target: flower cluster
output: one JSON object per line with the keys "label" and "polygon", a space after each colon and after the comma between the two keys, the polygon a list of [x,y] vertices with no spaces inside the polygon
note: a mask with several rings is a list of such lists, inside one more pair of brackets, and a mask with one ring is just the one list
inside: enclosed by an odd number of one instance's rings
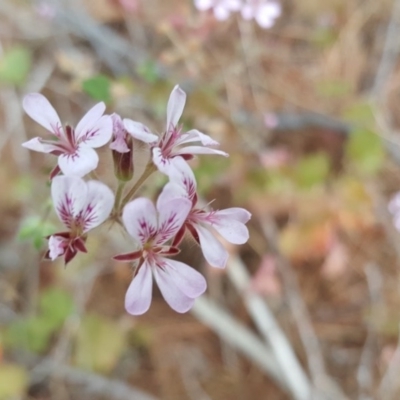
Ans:
{"label": "flower cluster", "polygon": [[248,20],[254,20],[263,28],[270,28],[274,25],[275,21],[281,14],[281,6],[277,1],[271,0],[194,0],[194,3],[197,9],[203,11],[212,9],[216,19],[221,20],[226,20],[230,15],[233,12],[239,11],[243,19]]}
{"label": "flower cluster", "polygon": [[[198,204],[197,185],[194,175],[187,161],[200,154],[228,155],[224,152],[215,148],[219,144],[207,135],[194,129],[185,132],[179,123],[186,101],[186,94],[179,86],[175,86],[168,101],[165,131],[159,135],[153,133],[143,124],[114,114],[105,116],[105,103],[100,103],[91,108],[75,127],[68,125],[63,126],[57,113],[45,97],[39,93],[28,94],[23,101],[23,107],[28,115],[52,134],[52,139],[33,138],[22,145],[28,149],[51,154],[59,158],[50,175],[52,200],[56,213],[66,229],[48,237],[48,250],[45,257],[52,260],[62,257],[67,265],[79,252],[87,252],[86,243],[89,232],[110,219],[121,223],[133,240],[131,252],[114,256],[115,260],[132,262],[135,267],[134,277],[126,293],[125,302],[126,311],[134,315],[142,314],[149,309],[152,296],[153,276],[164,298],[173,309],[182,313],[189,310],[197,297],[205,292],[207,285],[203,276],[190,266],[171,258],[180,252],[179,247],[186,232],[190,234],[200,246],[206,260],[212,267],[224,268],[229,255],[216,235],[234,244],[244,244],[249,236],[246,224],[252,215],[243,208],[231,208],[223,210],[211,210]],[[106,185],[97,179],[85,180],[85,176],[92,173],[98,166],[99,158],[95,149],[108,144],[112,155],[117,182],[115,193]],[[159,196],[155,205],[149,198],[137,197],[137,191],[149,176],[157,170],[168,177],[168,181]],[[139,177],[135,173],[133,152],[135,141],[139,141],[149,148],[151,155],[146,167]],[[125,185],[133,182],[130,188]]]}

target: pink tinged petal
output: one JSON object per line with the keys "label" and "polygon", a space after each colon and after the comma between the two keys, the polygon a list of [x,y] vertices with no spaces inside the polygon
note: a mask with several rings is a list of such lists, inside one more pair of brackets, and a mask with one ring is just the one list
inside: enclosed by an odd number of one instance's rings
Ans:
{"label": "pink tinged petal", "polygon": [[149,308],[151,303],[152,295],[152,277],[151,270],[149,265],[146,261],[145,263],[141,265],[137,274],[133,279],[127,291],[125,298],[125,306],[126,310],[129,314],[136,315],[140,315],[146,312]]}
{"label": "pink tinged petal", "polygon": [[233,11],[237,11],[240,10],[241,4],[241,0],[226,0],[225,3],[228,8]]}
{"label": "pink tinged petal", "polygon": [[51,188],[51,193],[54,207],[59,218],[69,229],[71,226],[71,221],[79,215],[85,204],[88,189],[86,184],[81,178],[70,176],[57,176],[53,178]]}
{"label": "pink tinged petal", "polygon": [[50,103],[42,94],[36,93],[32,93],[25,96],[23,100],[23,107],[25,111],[30,117],[49,131],[58,137],[63,136],[62,124],[57,113],[53,107]]}
{"label": "pink tinged petal", "polygon": [[189,147],[184,147],[175,151],[174,150],[174,155],[182,155],[187,154],[191,155],[198,154],[206,154],[221,155],[227,157],[229,156],[226,152],[206,147],[196,146],[187,146]]}
{"label": "pink tinged petal", "polygon": [[49,153],[56,150],[60,150],[59,149],[56,145],[52,145],[47,143],[42,143],[41,138],[37,137],[23,143],[22,142],[22,146],[30,150],[31,150],[44,153]]}
{"label": "pink tinged petal", "polygon": [[87,192],[86,201],[82,208],[82,212],[80,216],[83,222],[83,231],[86,232],[98,226],[108,218],[114,204],[114,195],[110,188],[98,181],[93,180],[86,182]]}
{"label": "pink tinged petal", "polygon": [[190,310],[194,303],[195,299],[192,297],[188,296],[176,285],[175,278],[174,274],[170,275],[169,267],[166,263],[171,260],[160,257],[159,256],[158,261],[165,265],[165,268],[155,265],[153,267],[153,271],[155,279],[160,290],[165,300],[173,310],[180,313],[184,313]]}
{"label": "pink tinged petal", "polygon": [[228,217],[222,217],[218,218],[215,214],[216,219],[212,226],[224,239],[231,243],[236,244],[243,244],[247,242],[249,238],[249,233],[247,227],[241,222],[235,220]]}
{"label": "pink tinged petal", "polygon": [[243,19],[248,20],[252,20],[250,19],[254,18],[254,7],[250,5],[243,5],[242,9],[241,7],[241,12]]}
{"label": "pink tinged petal", "polygon": [[236,207],[226,209],[218,211],[214,213],[219,217],[221,217],[233,219],[245,224],[249,221],[251,217],[251,213],[246,210],[247,209]]}
{"label": "pink tinged petal", "polygon": [[177,145],[186,143],[199,141],[200,142],[205,146],[218,146],[219,144],[218,142],[213,139],[209,136],[195,129],[191,129],[193,130],[190,130],[184,134],[183,133],[177,142]]}
{"label": "pink tinged petal", "polygon": [[158,204],[161,203],[165,203],[173,199],[180,198],[182,197],[185,198],[187,197],[186,191],[183,186],[177,183],[178,182],[170,181],[164,187],[158,198],[157,203],[157,209],[159,208]]}
{"label": "pink tinged petal", "polygon": [[259,25],[263,28],[269,28],[273,26],[275,22],[275,20],[280,14],[281,10],[279,4],[275,3],[270,3],[264,5],[260,7],[256,15],[255,14],[255,18]]}
{"label": "pink tinged petal", "polygon": [[153,143],[157,141],[158,140],[158,136],[152,133],[151,132],[149,128],[143,124],[140,123],[129,119],[124,119],[123,122],[126,131],[136,139],[144,142],[150,144],[148,143]]}
{"label": "pink tinged petal", "polygon": [[152,151],[153,155],[153,163],[155,164],[159,171],[167,175],[168,175],[172,168],[174,168],[172,164],[171,163],[171,159],[169,158],[165,158],[162,154],[161,150],[159,147],[155,147]]}
{"label": "pink tinged petal", "polygon": [[193,171],[190,167],[182,157],[174,157],[171,161],[175,168],[171,169],[169,175],[170,181],[179,184],[185,191],[186,197],[192,200],[196,194],[197,189],[197,185]]}
{"label": "pink tinged petal", "polygon": [[81,177],[96,169],[98,164],[99,159],[97,154],[95,150],[85,145],[79,145],[76,150],[74,154],[70,154],[66,153],[59,156],[58,160],[58,164],[60,168],[64,175],[76,176]]}
{"label": "pink tinged petal", "polygon": [[138,198],[125,205],[122,216],[123,224],[128,232],[135,240],[143,245],[157,233],[157,212],[152,202],[146,198]]}
{"label": "pink tinged petal", "polygon": [[214,7],[214,15],[217,20],[223,21],[229,18],[230,14],[230,10],[224,5],[218,5]]}
{"label": "pink tinged petal", "polygon": [[188,297],[193,298],[197,298],[205,292],[207,288],[207,284],[205,278],[197,271],[184,263],[174,260],[168,259],[164,259],[164,269],[177,288]]}
{"label": "pink tinged petal", "polygon": [[65,249],[65,239],[58,236],[57,236],[51,235],[53,236],[50,236],[48,244],[49,248],[49,258],[53,261],[60,256],[64,255]]}
{"label": "pink tinged petal", "polygon": [[105,115],[95,122],[90,128],[84,135],[80,136],[78,140],[82,141],[86,145],[93,148],[98,148],[104,145],[109,142],[112,136],[113,126],[111,116]]}
{"label": "pink tinged petal", "polygon": [[203,254],[208,263],[212,266],[218,268],[224,268],[227,262],[229,256],[227,251],[214,235],[206,228],[195,223],[194,227],[199,236],[200,244]]}
{"label": "pink tinged petal", "polygon": [[186,94],[177,84],[173,89],[170,95],[167,106],[167,123],[166,130],[168,131],[174,128],[178,123],[181,116],[182,115],[186,100]]}
{"label": "pink tinged petal", "polygon": [[185,221],[192,207],[192,202],[185,198],[180,198],[164,201],[166,199],[162,197],[160,201],[157,202],[157,209],[159,213],[157,236],[154,241],[154,245],[159,245],[164,243],[176,235]]}
{"label": "pink tinged petal", "polygon": [[128,147],[124,138],[119,136],[120,137],[116,137],[114,141],[111,143],[110,144],[110,149],[116,151],[120,153],[126,153],[130,151]]}
{"label": "pink tinged petal", "polygon": [[202,11],[207,10],[211,8],[213,4],[213,1],[211,0],[195,0],[194,2],[195,6],[197,9]]}
{"label": "pink tinged petal", "polygon": [[97,122],[103,115],[106,108],[105,104],[102,101],[94,106],[84,115],[80,121],[76,126],[75,131],[75,138],[78,140],[86,137],[87,133],[92,130],[93,127]]}

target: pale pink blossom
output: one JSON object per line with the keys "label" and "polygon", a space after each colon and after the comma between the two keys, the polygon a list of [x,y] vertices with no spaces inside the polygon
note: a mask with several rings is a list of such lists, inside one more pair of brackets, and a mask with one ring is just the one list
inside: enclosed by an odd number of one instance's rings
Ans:
{"label": "pale pink blossom", "polygon": [[221,210],[216,210],[206,211],[205,209],[196,207],[197,202],[196,181],[193,173],[189,166],[181,159],[177,158],[176,163],[177,167],[174,172],[170,177],[171,181],[166,186],[164,190],[166,196],[171,198],[176,196],[183,195],[191,201],[192,207],[187,217],[184,225],[176,237],[174,244],[177,244],[182,237],[185,229],[189,231],[195,239],[200,245],[205,258],[210,265],[217,268],[225,268],[229,254],[222,244],[215,235],[215,231],[226,240],[233,244],[245,244],[250,236],[246,224],[252,216],[247,210],[238,207]]}
{"label": "pale pink blossom", "polygon": [[388,207],[388,208],[393,217],[393,223],[395,227],[399,232],[400,230],[400,192],[396,192],[393,196],[389,202]]}
{"label": "pale pink blossom", "polygon": [[231,13],[240,9],[241,4],[241,0],[195,0],[194,3],[197,9],[201,11],[204,11],[212,9],[214,14],[215,18],[219,20],[224,20],[228,19]]}
{"label": "pale pink blossom", "polygon": [[51,177],[54,177],[61,170],[64,175],[71,175],[81,177],[92,171],[97,167],[99,159],[95,149],[104,145],[111,139],[113,125],[111,117],[107,115],[103,115],[106,107],[103,102],[99,103],[90,109],[80,121],[77,125],[75,129],[68,125],[63,129],[61,122],[57,113],[46,98],[37,92],[26,95],[23,101],[23,107],[25,111],[30,117],[49,131],[55,136],[55,140],[44,140],[39,137],[34,138],[22,144],[25,147],[31,150],[51,154],[58,156],[58,165],[52,172]]}
{"label": "pale pink blossom", "polygon": [[143,198],[136,199],[126,205],[123,211],[122,217],[123,223],[127,231],[135,240],[139,248],[132,253],[120,255],[113,257],[117,260],[125,261],[138,260],[138,264],[135,275],[126,293],[125,302],[126,311],[133,315],[139,315],[145,313],[150,307],[152,295],[152,274],[164,298],[171,308],[178,312],[183,313],[189,310],[197,297],[204,293],[206,289],[206,282],[203,276],[198,272],[184,263],[166,258],[179,252],[178,248],[165,244],[173,239],[185,221],[191,207],[191,202],[184,197],[173,198],[162,192],[158,199],[156,208],[149,199]]}
{"label": "pale pink blossom", "polygon": [[120,153],[124,153],[131,152],[127,144],[127,133],[124,127],[121,117],[118,114],[114,113],[111,116],[113,124],[113,133],[112,138],[113,140],[110,144],[109,148]]}
{"label": "pale pink blossom", "polygon": [[54,234],[49,237],[49,250],[45,256],[53,260],[60,256],[64,256],[66,264],[76,255],[78,251],[86,252],[85,243],[87,232],[103,223],[109,216],[114,203],[114,194],[105,184],[94,180],[86,182],[79,177],[69,176],[57,176],[52,180],[51,193],[54,207],[61,222],[63,222],[68,231]]}
{"label": "pale pink blossom", "polygon": [[[178,125],[179,120],[182,114],[186,100],[186,94],[177,84],[172,91],[168,101],[167,110],[167,118],[166,129],[160,137],[155,136],[145,125],[128,119],[124,119],[124,125],[127,131],[137,138],[151,144],[153,162],[162,173],[169,175],[174,168],[174,160],[178,155],[186,160],[190,159],[196,154],[214,154],[228,156],[225,152],[211,148],[220,144],[207,135],[195,129],[190,130],[182,134],[182,127]],[[201,145],[188,145],[196,142]]]}
{"label": "pale pink blossom", "polygon": [[274,24],[276,19],[280,16],[281,12],[281,6],[278,2],[271,0],[244,0],[241,10],[242,17],[246,20],[250,20],[255,19],[258,24],[263,28],[271,28]]}

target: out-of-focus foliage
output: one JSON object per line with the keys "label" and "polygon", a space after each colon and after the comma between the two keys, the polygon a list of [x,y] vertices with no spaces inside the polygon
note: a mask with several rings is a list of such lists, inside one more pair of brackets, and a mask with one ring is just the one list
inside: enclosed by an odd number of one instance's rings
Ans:
{"label": "out-of-focus foliage", "polygon": [[3,55],[0,58],[0,83],[4,83],[13,84],[18,86],[22,85],[25,81],[28,73],[31,67],[31,56],[30,51],[26,48],[22,46],[15,46],[5,51]]}

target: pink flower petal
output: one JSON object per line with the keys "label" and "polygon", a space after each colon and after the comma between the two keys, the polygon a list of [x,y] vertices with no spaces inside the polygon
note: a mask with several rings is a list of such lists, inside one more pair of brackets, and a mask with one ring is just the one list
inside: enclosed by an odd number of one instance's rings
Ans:
{"label": "pink flower petal", "polygon": [[110,145],[110,149],[114,150],[120,153],[126,153],[130,151],[130,150],[127,145],[125,137],[126,133],[121,117],[118,114],[114,113],[111,116],[113,124],[113,136],[114,140],[113,141]]}
{"label": "pink flower petal", "polygon": [[[175,282],[174,277],[169,274],[168,267],[164,269],[156,266],[154,266],[153,269],[154,276],[158,286],[165,300],[171,308],[180,313],[184,313],[188,311],[193,306],[194,302],[194,298],[188,296],[183,292],[179,289]],[[169,260],[163,259],[167,262]]]}
{"label": "pink flower petal", "polygon": [[113,130],[113,125],[111,117],[106,115],[98,119],[94,124],[85,134],[80,137],[80,140],[88,146],[94,148],[98,148],[104,145],[109,142],[112,136]]}
{"label": "pink flower petal", "polygon": [[154,163],[160,172],[164,173],[164,174],[168,175],[172,168],[174,168],[172,164],[171,165],[171,160],[170,158],[166,158],[162,155],[162,151],[159,147],[155,147],[152,151],[153,156],[152,158]]}
{"label": "pink flower petal", "polygon": [[60,256],[64,254],[65,250],[65,246],[64,245],[65,239],[58,236],[51,235],[49,239],[48,245],[49,249],[49,256],[52,261],[53,261]]}
{"label": "pink flower petal", "polygon": [[184,263],[174,260],[163,258],[165,268],[164,269],[166,273],[182,293],[191,298],[197,298],[205,292],[207,288],[207,284],[205,278],[197,271],[193,268],[189,266]]}
{"label": "pink flower petal", "polygon": [[243,244],[247,242],[249,238],[249,233],[247,227],[242,223],[227,216],[218,215],[218,211],[215,215],[216,219],[212,226],[221,236],[229,242],[235,244]]}
{"label": "pink flower petal", "polygon": [[54,207],[59,218],[68,228],[71,228],[71,221],[79,215],[86,201],[87,191],[88,189],[86,183],[80,178],[72,176],[57,176],[53,178],[51,188],[51,193]]}
{"label": "pink flower petal", "polygon": [[194,174],[192,170],[185,160],[181,157],[174,157],[171,161],[175,168],[171,168],[169,175],[171,182],[175,182],[183,188],[187,197],[188,197],[191,201],[196,194],[197,189],[197,185]]}
{"label": "pink flower petal", "polygon": [[166,201],[164,197],[161,197],[160,201],[157,202],[157,209],[159,214],[157,235],[154,241],[155,244],[162,244],[175,236],[185,221],[192,207],[192,203],[187,199],[182,197]]}
{"label": "pink flower petal", "polygon": [[176,150],[175,152],[174,150],[174,155],[182,155],[187,154],[191,155],[198,154],[206,154],[221,155],[227,157],[229,156],[226,152],[206,147],[196,146],[187,146],[189,147],[184,147]]}
{"label": "pink flower petal", "polygon": [[237,207],[234,207],[226,209],[217,211],[216,213],[219,217],[223,217],[230,218],[236,220],[245,224],[249,221],[251,217],[251,213],[249,212],[245,209]]}
{"label": "pink flower petal", "polygon": [[89,147],[84,145],[79,145],[76,150],[74,154],[70,154],[66,153],[59,156],[58,160],[58,164],[60,168],[64,175],[69,175],[81,177],[96,169],[98,164],[99,159],[96,151]]}
{"label": "pink flower petal", "polygon": [[53,107],[50,103],[42,94],[38,93],[32,93],[25,96],[23,100],[23,107],[25,111],[30,117],[49,131],[58,137],[63,136],[62,124],[57,113]]}
{"label": "pink flower petal", "polygon": [[157,141],[158,140],[158,136],[152,133],[151,132],[149,128],[143,124],[140,123],[129,119],[124,119],[123,122],[125,128],[128,133],[132,135],[135,139],[142,141],[146,143],[152,143]]}
{"label": "pink flower petal", "polygon": [[217,5],[215,6],[214,7],[214,15],[217,20],[223,21],[229,18],[230,14],[230,10],[224,5]]}
{"label": "pink flower petal", "polygon": [[101,182],[99,181],[92,180],[87,182],[86,181],[87,189],[86,203],[82,206],[82,216],[84,227],[84,233],[98,226],[108,218],[114,205],[114,195],[110,188]]}
{"label": "pink flower petal", "polygon": [[247,20],[251,20],[255,16],[255,12],[254,7],[253,7],[250,5],[243,5],[242,9],[241,7],[241,12],[243,19]]}
{"label": "pink flower petal", "polygon": [[212,266],[218,268],[224,268],[227,262],[229,256],[227,251],[214,235],[206,228],[197,224],[194,226],[199,236],[200,244],[203,254],[208,263]]}
{"label": "pink flower petal", "polygon": [[186,94],[177,84],[173,89],[170,95],[167,106],[167,121],[166,130],[168,131],[174,128],[178,123],[181,116],[182,115],[186,100]]}
{"label": "pink flower petal", "polygon": [[58,149],[57,146],[46,143],[42,143],[41,138],[37,137],[26,142],[22,143],[22,146],[30,150],[31,150],[44,153],[49,153],[53,151]]}
{"label": "pink flower petal", "polygon": [[153,237],[157,231],[157,215],[156,210],[152,202],[146,198],[137,198],[126,205],[123,210],[122,219],[125,227],[128,232],[138,243],[143,244],[147,242],[149,238]]}
{"label": "pink flower petal", "polygon": [[203,11],[207,10],[211,8],[213,4],[213,1],[211,0],[195,0],[194,2],[195,6],[198,10]]}
{"label": "pink flower petal", "polygon": [[190,130],[184,134],[182,134],[177,143],[177,145],[186,143],[199,141],[200,142],[205,146],[216,146],[220,144],[209,136],[195,129],[191,129],[193,130]]}
{"label": "pink flower petal", "polygon": [[126,293],[125,300],[125,307],[128,313],[135,315],[140,315],[146,312],[149,308],[151,303],[152,295],[152,276],[150,267],[146,261],[144,264],[142,264],[137,274],[132,281]]}
{"label": "pink flower petal", "polygon": [[75,137],[77,140],[85,138],[90,131],[91,131],[94,126],[103,115],[106,109],[105,103],[101,102],[94,106],[85,114],[77,125],[75,129]]}
{"label": "pink flower petal", "polygon": [[185,190],[182,186],[175,182],[171,181],[170,180],[164,187],[157,200],[157,208],[158,210],[160,208],[159,204],[162,204],[167,202],[173,199],[180,198],[187,198],[187,195]]}

